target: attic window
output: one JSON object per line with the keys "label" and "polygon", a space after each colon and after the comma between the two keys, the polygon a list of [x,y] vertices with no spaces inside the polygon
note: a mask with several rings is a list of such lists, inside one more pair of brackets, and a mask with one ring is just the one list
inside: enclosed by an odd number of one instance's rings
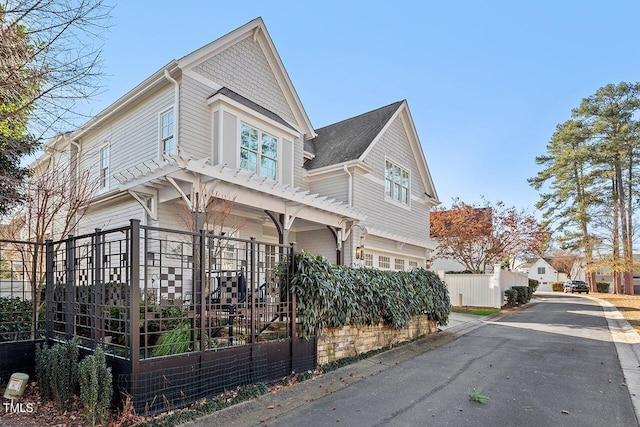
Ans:
{"label": "attic window", "polygon": [[409,203],[409,193],[410,195],[409,186],[409,171],[386,159],[385,176],[385,193],[386,197],[403,204],[408,205]]}
{"label": "attic window", "polygon": [[244,124],[241,124],[240,168],[254,172],[264,177],[275,179],[276,177],[278,153],[278,141],[276,137]]}

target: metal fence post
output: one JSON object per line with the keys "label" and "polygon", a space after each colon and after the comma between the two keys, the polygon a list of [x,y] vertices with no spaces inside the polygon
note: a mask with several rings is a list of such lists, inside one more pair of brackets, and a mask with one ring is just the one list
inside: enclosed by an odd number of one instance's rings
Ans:
{"label": "metal fence post", "polygon": [[94,276],[93,283],[93,305],[94,303],[92,337],[97,342],[104,341],[105,332],[104,329],[104,321],[103,310],[105,302],[102,262],[102,243],[103,237],[99,228],[96,228],[93,240],[92,268]]}
{"label": "metal fence post", "polygon": [[256,251],[256,237],[250,237],[250,265],[248,269],[248,277],[250,274],[250,279],[247,285],[247,290],[250,291],[250,311],[250,329],[249,342],[253,344],[257,336],[256,317],[256,307],[255,292],[258,285],[258,273]]}
{"label": "metal fence post", "polygon": [[297,338],[297,328],[296,323],[297,319],[296,296],[295,292],[292,289],[291,283],[293,276],[294,272],[295,254],[295,243],[291,243],[289,248],[288,265],[287,291],[290,297],[290,331],[292,342]]}
{"label": "metal fence post", "polygon": [[[45,334],[47,339],[53,339],[54,302],[54,247],[53,240],[47,238],[45,245],[45,270],[46,268],[45,277],[45,296],[46,318],[46,330]],[[39,308],[35,307],[33,308],[36,310]]]}
{"label": "metal fence post", "polygon": [[140,220],[134,219],[130,219],[130,235],[129,250],[130,254],[129,277],[130,315],[129,323],[130,327],[131,360],[132,374],[137,374],[139,370],[140,352],[140,273],[141,266],[140,263]]}
{"label": "metal fence post", "polygon": [[209,288],[206,285],[207,276],[206,253],[207,246],[206,230],[200,230],[199,241],[200,245],[199,247],[198,266],[194,261],[194,269],[198,268],[199,278],[196,289],[194,289],[193,295],[194,303],[196,303],[195,317],[199,316],[200,351],[204,353],[206,340],[205,339],[206,301],[205,290]]}
{"label": "metal fence post", "polygon": [[69,233],[66,243],[66,265],[65,274],[66,282],[65,295],[66,293],[65,304],[66,309],[65,318],[65,334],[67,339],[71,339],[75,331],[75,268],[75,240],[73,235]]}

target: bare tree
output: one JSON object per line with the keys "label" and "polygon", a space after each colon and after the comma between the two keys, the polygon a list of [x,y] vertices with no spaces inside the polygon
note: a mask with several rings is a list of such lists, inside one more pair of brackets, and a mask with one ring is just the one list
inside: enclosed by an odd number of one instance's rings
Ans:
{"label": "bare tree", "polygon": [[[87,211],[99,185],[99,181],[90,175],[88,170],[81,171],[77,169],[77,155],[68,149],[59,152],[52,148],[41,157],[31,168],[31,177],[26,184],[25,201],[18,210],[13,212],[13,220],[6,230],[12,240],[42,243],[49,239],[58,239],[58,246],[62,244],[61,239],[74,231]],[[33,333],[35,333],[39,313],[42,303],[42,292],[45,286],[45,269],[44,248],[40,245],[16,245],[16,252],[25,266],[24,270],[31,287],[35,310]],[[59,138],[64,141],[64,135]]]}
{"label": "bare tree", "polygon": [[77,103],[93,96],[101,90],[101,70],[100,57],[102,44],[96,45],[107,26],[111,8],[105,5],[103,0],[5,0],[0,3],[0,92],[0,123],[27,112],[30,133],[37,138],[47,138],[74,125],[78,116]]}
{"label": "bare tree", "polygon": [[101,52],[101,36],[108,25],[110,9],[102,0],[0,0],[0,214],[5,214],[13,207],[24,200],[25,194],[20,192],[22,182],[28,175],[28,169],[20,164],[23,158],[34,153],[42,141],[50,138],[59,133],[77,127],[85,117],[79,112],[78,103],[90,99],[102,89],[100,58]]}

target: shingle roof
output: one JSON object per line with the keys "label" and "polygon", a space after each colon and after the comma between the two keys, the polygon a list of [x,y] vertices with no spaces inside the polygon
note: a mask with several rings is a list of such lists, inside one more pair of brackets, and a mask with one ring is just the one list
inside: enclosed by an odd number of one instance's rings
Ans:
{"label": "shingle roof", "polygon": [[226,96],[247,107],[252,109],[257,112],[293,130],[297,130],[294,127],[281,117],[275,113],[246,98],[243,96],[226,87],[222,87],[216,92],[211,96],[215,96],[217,94],[221,94]]}
{"label": "shingle roof", "polygon": [[313,159],[305,163],[304,168],[310,170],[357,159],[363,154],[400,106],[403,100],[363,114],[316,130],[317,137],[305,142],[305,150],[316,154]]}

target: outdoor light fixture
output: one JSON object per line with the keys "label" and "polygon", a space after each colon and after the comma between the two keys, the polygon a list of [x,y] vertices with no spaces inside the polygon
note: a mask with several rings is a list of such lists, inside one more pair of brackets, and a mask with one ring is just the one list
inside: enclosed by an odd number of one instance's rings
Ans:
{"label": "outdoor light fixture", "polygon": [[363,258],[364,260],[364,246],[359,246],[357,247],[356,248],[356,259],[362,260]]}

